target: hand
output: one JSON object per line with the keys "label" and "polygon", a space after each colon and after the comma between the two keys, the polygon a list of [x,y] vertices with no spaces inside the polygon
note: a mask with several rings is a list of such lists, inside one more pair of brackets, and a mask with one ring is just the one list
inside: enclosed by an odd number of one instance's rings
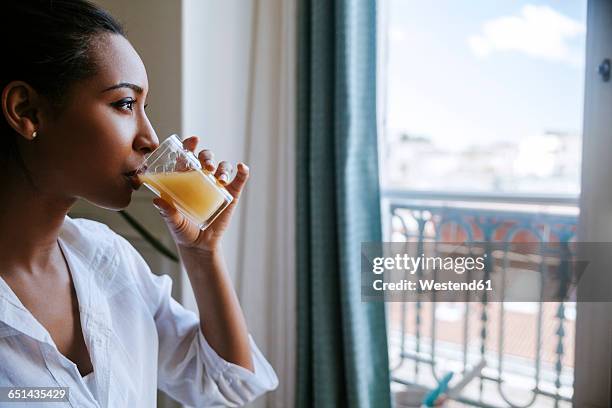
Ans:
{"label": "hand", "polygon": [[[213,173],[219,182],[224,185],[234,199],[226,209],[203,231],[194,223],[177,210],[172,202],[168,202],[159,197],[153,198],[153,203],[159,210],[171,233],[174,240],[180,249],[195,250],[201,250],[209,252],[218,251],[221,238],[228,225],[232,214],[238,202],[242,191],[245,186],[249,176],[249,168],[243,163],[238,163],[236,176],[233,181],[229,182],[231,164],[223,160],[216,168],[213,157],[213,153],[209,150],[201,150],[197,156],[203,168]],[[183,140],[183,147],[195,153],[198,137],[194,136]]]}

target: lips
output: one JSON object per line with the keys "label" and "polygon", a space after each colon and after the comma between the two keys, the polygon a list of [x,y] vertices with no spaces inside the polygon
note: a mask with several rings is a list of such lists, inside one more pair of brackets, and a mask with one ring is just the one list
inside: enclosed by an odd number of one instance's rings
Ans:
{"label": "lips", "polygon": [[128,180],[131,186],[134,190],[138,190],[142,184],[137,174],[137,169],[133,171],[128,173],[123,174]]}

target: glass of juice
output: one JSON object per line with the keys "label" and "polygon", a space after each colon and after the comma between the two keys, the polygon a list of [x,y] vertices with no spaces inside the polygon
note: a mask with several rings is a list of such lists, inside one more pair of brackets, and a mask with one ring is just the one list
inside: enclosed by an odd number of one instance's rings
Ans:
{"label": "glass of juice", "polygon": [[232,201],[233,197],[215,177],[212,173],[202,168],[199,160],[194,153],[183,148],[183,144],[178,135],[174,134],[163,141],[158,148],[147,156],[144,163],[137,172],[140,181],[155,194],[176,207],[180,212],[196,224],[203,230],[209,226],[214,220]]}

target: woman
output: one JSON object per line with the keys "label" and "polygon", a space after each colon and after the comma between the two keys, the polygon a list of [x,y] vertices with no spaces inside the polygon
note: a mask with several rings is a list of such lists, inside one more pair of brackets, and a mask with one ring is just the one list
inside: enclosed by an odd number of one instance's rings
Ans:
{"label": "woman", "polygon": [[[109,14],[84,0],[13,0],[0,3],[4,55],[0,79],[3,115],[0,124],[0,158],[3,178],[0,203],[0,386],[18,390],[24,387],[67,387],[71,407],[155,407],[157,387],[182,403],[194,406],[240,406],[278,385],[276,375],[249,335],[223,259],[220,241],[248,178],[248,167],[240,162],[235,178],[230,182],[231,166],[225,161],[216,166],[211,151],[201,150],[197,158],[223,182],[235,200],[205,231],[201,231],[170,204],[156,197],[154,201],[172,234],[189,277],[199,309],[199,318],[170,298],[171,279],[153,275],[143,259],[127,241],[102,224],[84,219],[72,219],[66,215],[78,197],[110,210],[125,209],[139,183],[128,175],[142,163],[146,154],[157,148],[159,141],[145,113],[148,85],[145,67],[120,26]],[[194,137],[184,140],[184,147],[194,152],[198,139]]]}

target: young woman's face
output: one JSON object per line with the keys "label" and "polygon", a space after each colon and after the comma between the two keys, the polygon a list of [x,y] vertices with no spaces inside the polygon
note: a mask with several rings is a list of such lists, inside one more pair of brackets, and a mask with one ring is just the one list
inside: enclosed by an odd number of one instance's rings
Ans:
{"label": "young woman's face", "polygon": [[111,209],[124,209],[130,202],[133,189],[125,174],[135,170],[144,160],[144,156],[156,148],[159,142],[145,112],[148,83],[147,75],[141,59],[127,40],[120,35],[104,34],[92,49],[98,70],[96,75],[71,86],[65,103],[58,117],[48,117],[40,123],[39,136],[30,146],[36,146],[28,164],[30,168],[34,167],[35,181],[38,187],[53,194],[63,194],[70,198],[83,198],[98,206]]}

